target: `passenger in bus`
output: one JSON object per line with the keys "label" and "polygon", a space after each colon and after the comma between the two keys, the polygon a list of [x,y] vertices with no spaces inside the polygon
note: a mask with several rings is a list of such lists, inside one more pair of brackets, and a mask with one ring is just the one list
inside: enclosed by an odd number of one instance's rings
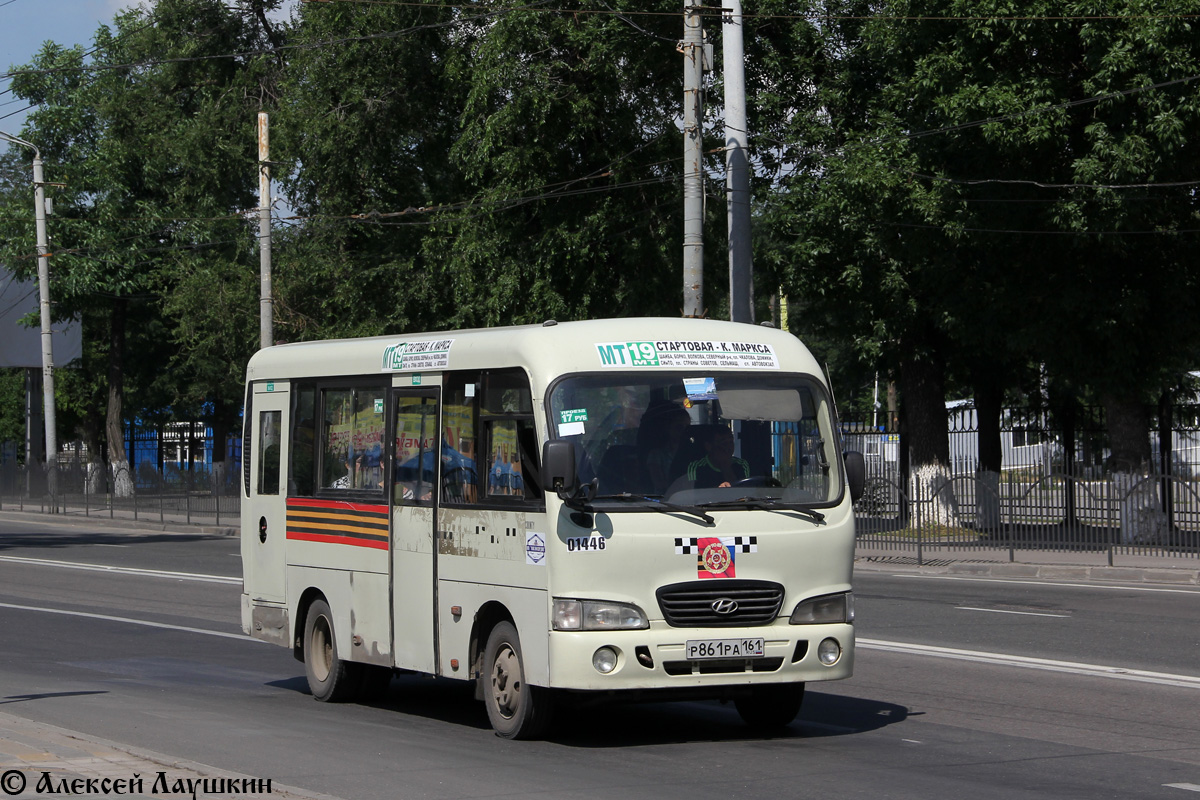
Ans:
{"label": "passenger in bus", "polygon": [[748,461],[734,456],[735,444],[733,432],[726,425],[718,425],[706,431],[703,441],[706,456],[689,463],[687,474],[688,480],[694,482],[695,489],[730,487],[733,483],[750,477],[750,466]]}
{"label": "passenger in bus", "polygon": [[648,493],[661,495],[678,475],[674,465],[686,439],[691,420],[686,410],[672,402],[658,405],[651,405],[642,416],[639,426],[638,443],[643,455],[646,473],[649,484]]}

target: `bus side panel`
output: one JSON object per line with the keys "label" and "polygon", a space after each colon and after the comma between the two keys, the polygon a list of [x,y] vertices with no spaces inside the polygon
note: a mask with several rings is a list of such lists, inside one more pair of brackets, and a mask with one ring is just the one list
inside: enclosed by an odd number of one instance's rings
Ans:
{"label": "bus side panel", "polygon": [[300,612],[300,601],[307,589],[314,588],[326,599],[333,616],[335,643],[340,657],[352,660],[352,602],[351,573],[345,570],[302,567],[289,565],[287,570],[288,604],[293,629],[292,642],[302,638],[304,633],[304,619]]}
{"label": "bus side panel", "polygon": [[[470,679],[470,638],[477,612],[490,601],[502,604],[512,617],[520,639],[525,681],[533,685],[549,686],[548,618],[549,601],[545,589],[522,588],[499,584],[505,579],[497,573],[497,585],[443,579],[439,581],[441,654],[442,674],[448,677]],[[450,612],[452,606],[461,606],[462,616],[454,617]],[[448,566],[447,561],[461,561],[467,559],[452,557],[441,561],[442,565]],[[457,671],[452,668],[451,659],[456,659],[460,665]],[[487,642],[481,640],[478,645],[481,650]],[[509,570],[495,570],[501,574]]]}
{"label": "bus side panel", "polygon": [[[515,510],[443,508],[439,519],[438,594],[438,628],[442,675],[469,678],[470,638],[477,612],[490,602],[500,604],[512,618],[519,634],[527,681],[535,685],[548,685],[549,674],[547,641],[549,606],[547,594],[548,574],[546,563],[546,515],[535,511]],[[450,613],[453,606],[461,607],[462,614],[457,618]],[[450,659],[457,659],[460,666],[457,672],[451,668]],[[477,645],[482,649],[486,642],[481,640]]]}

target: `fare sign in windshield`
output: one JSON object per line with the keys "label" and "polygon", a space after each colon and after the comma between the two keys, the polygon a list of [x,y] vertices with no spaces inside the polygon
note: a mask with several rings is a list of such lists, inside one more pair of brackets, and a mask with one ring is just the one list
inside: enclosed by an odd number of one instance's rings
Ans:
{"label": "fare sign in windshield", "polygon": [[779,369],[778,359],[771,345],[762,343],[719,341],[662,341],[603,342],[596,345],[601,366],[606,368],[657,367]]}

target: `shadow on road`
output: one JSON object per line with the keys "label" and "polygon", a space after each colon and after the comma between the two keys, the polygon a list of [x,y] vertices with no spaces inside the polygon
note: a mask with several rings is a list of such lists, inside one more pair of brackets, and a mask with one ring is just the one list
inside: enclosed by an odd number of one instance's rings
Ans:
{"label": "shadow on road", "polygon": [[[695,701],[639,703],[605,703],[582,706],[560,705],[548,740],[567,747],[596,748],[674,744],[702,741],[760,741],[794,739],[811,739],[860,734],[905,721],[909,716],[921,714],[893,703],[808,690],[799,718],[786,728],[768,735],[745,726],[731,702]],[[384,699],[363,705],[485,731],[490,727],[483,703],[474,699],[474,686],[466,682],[402,675],[393,680]],[[267,684],[303,694],[309,694],[306,678],[299,676]]]}
{"label": "shadow on road", "polygon": [[229,537],[212,534],[144,533],[103,532],[94,530],[74,532],[56,530],[34,532],[30,531],[12,532],[0,531],[0,552],[21,549],[33,549],[38,550],[64,548],[86,545],[118,544],[135,546],[139,544],[146,544],[166,542],[179,543],[208,540],[219,540],[228,541]]}
{"label": "shadow on road", "polygon": [[108,694],[107,690],[94,690],[90,691],[81,691],[29,694],[8,696],[0,699],[0,705],[13,703],[52,698],[71,697],[104,694]]}

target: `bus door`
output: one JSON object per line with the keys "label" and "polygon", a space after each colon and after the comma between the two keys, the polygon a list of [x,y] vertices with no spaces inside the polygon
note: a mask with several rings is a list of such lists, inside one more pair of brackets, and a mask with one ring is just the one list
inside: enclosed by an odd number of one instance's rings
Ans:
{"label": "bus door", "polygon": [[285,602],[286,496],[284,486],[287,467],[282,455],[288,451],[287,438],[290,392],[288,383],[279,381],[261,381],[254,384],[249,412],[253,415],[251,424],[250,495],[252,500],[243,510],[253,509],[250,537],[243,535],[243,566],[246,576],[245,584],[253,601]]}
{"label": "bus door", "polygon": [[433,674],[437,673],[435,602],[437,579],[436,549],[437,479],[440,465],[439,390],[433,387],[417,389],[394,389],[392,393],[393,473],[391,496],[393,524],[391,560],[393,651],[397,667]]}

